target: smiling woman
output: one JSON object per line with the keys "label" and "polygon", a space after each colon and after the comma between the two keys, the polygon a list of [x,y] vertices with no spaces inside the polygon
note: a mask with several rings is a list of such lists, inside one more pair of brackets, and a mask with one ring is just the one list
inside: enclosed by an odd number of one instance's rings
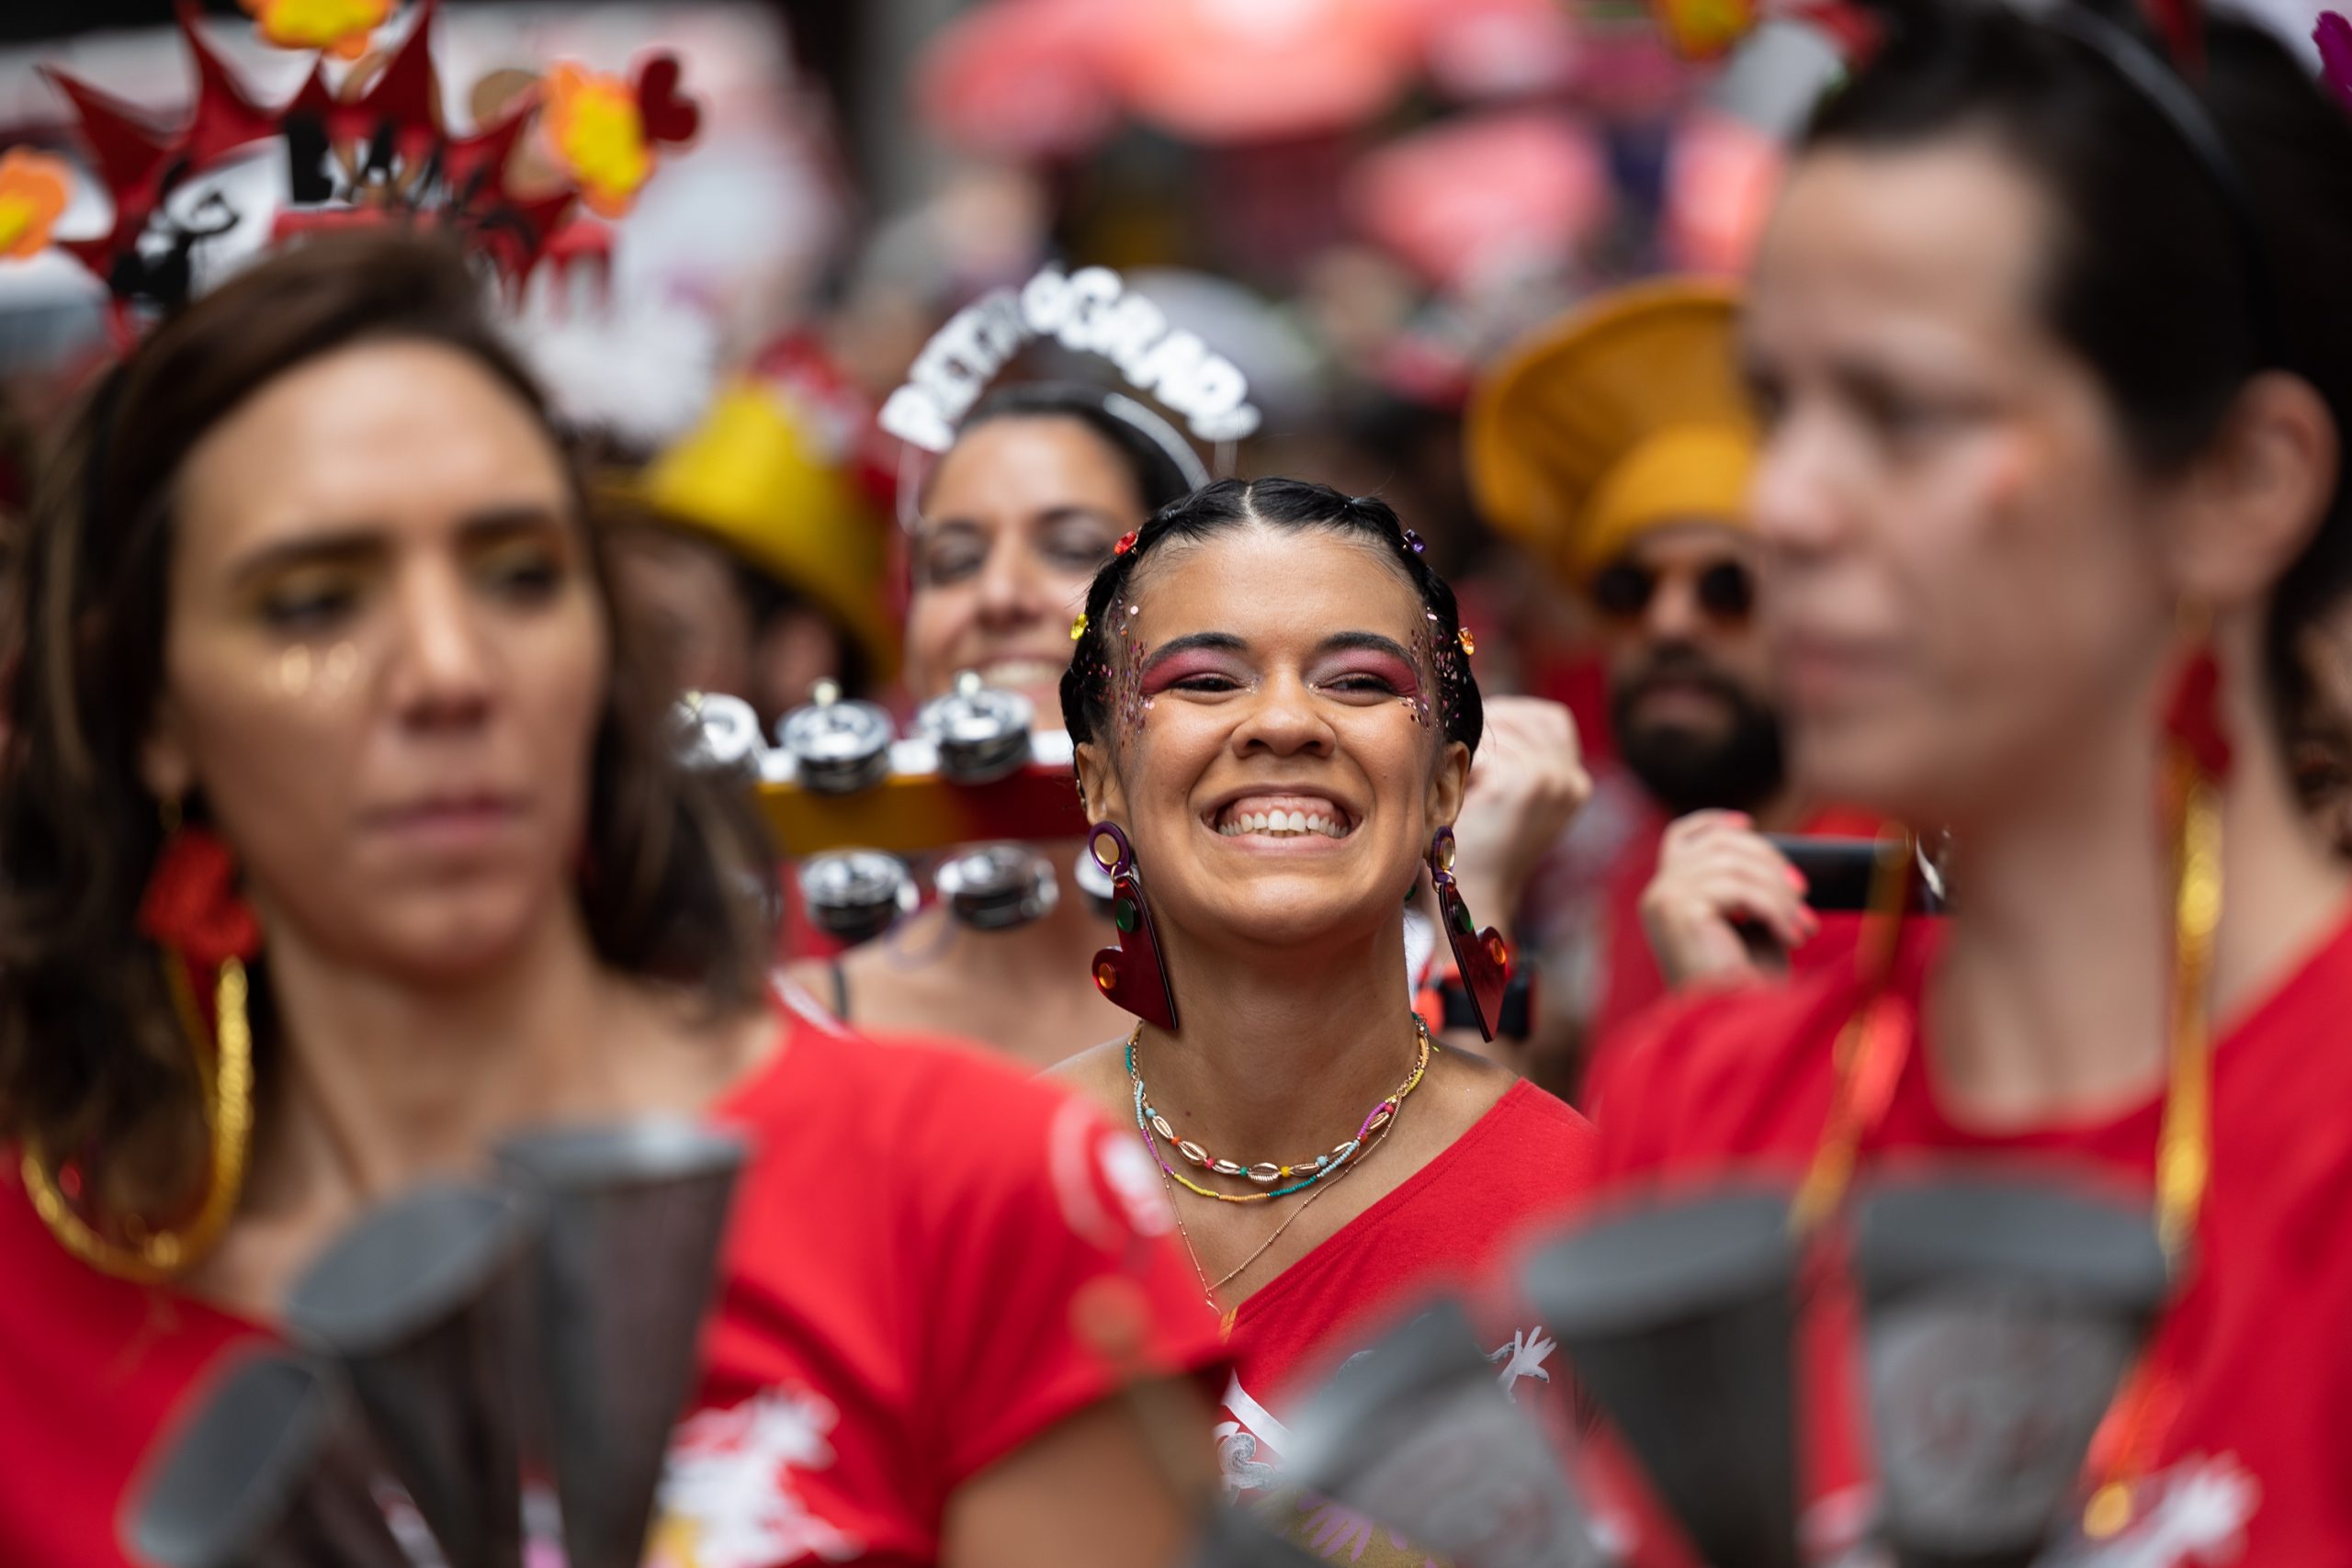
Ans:
{"label": "smiling woman", "polygon": [[[1566,1106],[1475,1056],[1434,1049],[1407,996],[1403,912],[1423,864],[1442,860],[1485,721],[1453,596],[1387,505],[1296,480],[1214,484],[1157,514],[1091,587],[1080,648],[1061,691],[1090,814],[1130,845],[1138,909],[1112,966],[1158,964],[1170,1007],[1148,1008],[1131,1034],[1060,1069],[1114,1113],[1124,1113],[1160,1173],[1204,1295],[1225,1314],[1237,1375],[1218,1434],[1228,1485],[1272,1494],[1287,1430],[1276,1411],[1298,1384],[1384,1316],[1444,1286],[1476,1290],[1521,1229],[1571,1203],[1588,1179],[1591,1129]],[[1498,1359],[1523,1403],[1553,1378],[1540,1336],[1500,1327]]]}
{"label": "smiling woman", "polygon": [[0,1562],[102,1568],[121,1562],[111,1528],[140,1453],[189,1388],[233,1346],[272,1335],[289,1280],[366,1206],[429,1179],[481,1171],[497,1142],[524,1127],[668,1114],[724,1122],[750,1142],[699,1390],[675,1445],[660,1551],[683,1562],[724,1551],[778,1565],[852,1556],[883,1565],[1159,1563],[1173,1555],[1184,1500],[1119,1391],[1135,1375],[1192,1371],[1215,1347],[1135,1150],[1081,1104],[964,1053],[911,1042],[884,1052],[769,987],[768,853],[747,810],[682,771],[610,606],[605,574],[543,402],[487,317],[482,287],[459,255],[413,237],[321,239],[263,265],[157,329],[83,411],[28,536],[0,807]]}

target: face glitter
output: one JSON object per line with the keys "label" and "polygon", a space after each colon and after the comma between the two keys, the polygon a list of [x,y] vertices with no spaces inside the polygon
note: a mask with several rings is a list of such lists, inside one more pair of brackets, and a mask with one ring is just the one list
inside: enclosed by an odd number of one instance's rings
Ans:
{"label": "face glitter", "polygon": [[307,694],[312,679],[312,660],[309,648],[298,646],[286,649],[278,659],[276,674],[276,682],[281,693],[288,697],[297,697]]}
{"label": "face glitter", "polygon": [[1105,630],[1105,649],[1108,707],[1122,740],[1138,737],[1150,703],[1142,693],[1143,644],[1135,633],[1135,617],[1139,606],[1122,597],[1113,604]]}

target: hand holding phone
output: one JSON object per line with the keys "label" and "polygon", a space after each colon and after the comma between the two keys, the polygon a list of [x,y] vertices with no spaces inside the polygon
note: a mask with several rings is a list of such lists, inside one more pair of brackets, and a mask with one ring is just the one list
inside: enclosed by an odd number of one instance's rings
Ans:
{"label": "hand holding phone", "polygon": [[1807,904],[1805,877],[1744,813],[1702,810],[1670,823],[1661,842],[1658,866],[1639,905],[1645,931],[1668,987],[1743,980],[1784,968],[1787,953],[1809,941],[1819,930],[1818,917]]}
{"label": "hand holding phone", "polygon": [[[1873,839],[1767,835],[1764,840],[1806,880],[1805,902],[1815,911],[1863,912],[1871,908],[1882,845]],[[1945,903],[1927,875],[1914,873],[1907,881],[1906,909],[1909,913],[1941,913]]]}

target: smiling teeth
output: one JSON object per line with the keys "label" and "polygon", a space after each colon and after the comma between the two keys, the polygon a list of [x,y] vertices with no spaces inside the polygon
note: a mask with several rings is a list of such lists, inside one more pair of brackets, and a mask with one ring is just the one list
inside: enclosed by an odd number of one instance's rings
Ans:
{"label": "smiling teeth", "polygon": [[1221,836],[1232,837],[1253,833],[1273,836],[1295,836],[1312,833],[1334,839],[1347,837],[1346,829],[1331,817],[1295,811],[1250,812],[1235,814],[1227,818],[1217,829]]}

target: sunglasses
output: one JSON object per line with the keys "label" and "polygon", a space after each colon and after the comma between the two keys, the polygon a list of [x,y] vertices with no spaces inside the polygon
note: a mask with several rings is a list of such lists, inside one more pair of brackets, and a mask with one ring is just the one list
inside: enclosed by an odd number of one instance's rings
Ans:
{"label": "sunglasses", "polygon": [[[1754,610],[1756,580],[1748,568],[1737,561],[1721,561],[1695,573],[1691,587],[1698,605],[1708,617],[1720,623],[1734,624],[1745,621]],[[1598,610],[1611,619],[1630,622],[1645,613],[1665,573],[1622,560],[1602,570],[1593,581],[1592,596]]]}

